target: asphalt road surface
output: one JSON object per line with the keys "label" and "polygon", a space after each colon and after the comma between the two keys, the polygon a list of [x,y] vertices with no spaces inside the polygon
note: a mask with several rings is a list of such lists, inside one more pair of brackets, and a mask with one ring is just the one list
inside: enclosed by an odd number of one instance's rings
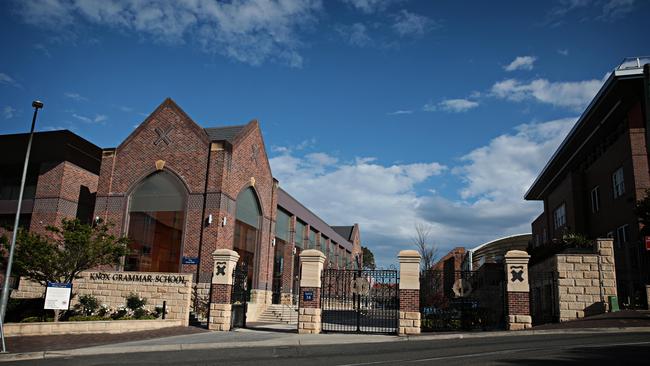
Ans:
{"label": "asphalt road surface", "polygon": [[604,334],[576,334],[521,336],[425,341],[400,341],[383,343],[310,346],[269,347],[120,354],[63,358],[14,362],[18,365],[235,365],[252,365],[256,366],[277,365],[422,365],[437,364],[446,366],[457,365],[618,365],[650,365],[650,333],[610,333]]}

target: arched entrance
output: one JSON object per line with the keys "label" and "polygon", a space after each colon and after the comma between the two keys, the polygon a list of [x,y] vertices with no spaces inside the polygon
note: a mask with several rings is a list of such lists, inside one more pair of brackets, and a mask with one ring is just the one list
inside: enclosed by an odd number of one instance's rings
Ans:
{"label": "arched entrance", "polygon": [[178,272],[180,268],[180,263],[187,191],[179,180],[169,172],[156,172],[143,180],[130,195],[129,202],[128,236],[131,240],[129,245],[130,253],[126,258],[124,269],[128,271],[171,272]]}
{"label": "arched entrance", "polygon": [[248,290],[252,289],[255,264],[255,256],[258,246],[260,232],[262,211],[256,193],[252,187],[248,187],[239,194],[236,201],[236,217],[233,249],[240,255],[239,261],[247,267],[248,271]]}

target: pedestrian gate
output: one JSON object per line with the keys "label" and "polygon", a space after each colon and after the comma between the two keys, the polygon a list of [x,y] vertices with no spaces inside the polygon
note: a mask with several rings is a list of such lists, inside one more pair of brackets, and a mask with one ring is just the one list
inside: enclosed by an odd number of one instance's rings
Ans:
{"label": "pedestrian gate", "polygon": [[242,328],[246,327],[246,319],[247,305],[250,295],[247,284],[248,276],[248,267],[243,263],[238,265],[234,268],[233,275],[233,283],[231,295],[232,313],[232,328]]}
{"label": "pedestrian gate", "polygon": [[397,333],[399,318],[399,273],[396,269],[380,270],[362,270],[328,269],[323,271],[322,278],[321,298],[322,318],[322,331],[327,332],[391,333]]}

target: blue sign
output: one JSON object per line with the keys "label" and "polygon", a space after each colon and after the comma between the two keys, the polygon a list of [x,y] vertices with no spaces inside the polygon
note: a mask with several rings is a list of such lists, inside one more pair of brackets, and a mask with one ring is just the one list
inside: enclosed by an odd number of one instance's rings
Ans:
{"label": "blue sign", "polygon": [[47,282],[47,287],[60,288],[72,288],[72,283],[61,283]]}
{"label": "blue sign", "polygon": [[197,257],[185,257],[185,255],[182,259],[182,264],[195,265],[199,264],[199,258]]}
{"label": "blue sign", "polygon": [[313,291],[304,291],[303,294],[303,300],[306,301],[313,301],[314,297],[314,295]]}

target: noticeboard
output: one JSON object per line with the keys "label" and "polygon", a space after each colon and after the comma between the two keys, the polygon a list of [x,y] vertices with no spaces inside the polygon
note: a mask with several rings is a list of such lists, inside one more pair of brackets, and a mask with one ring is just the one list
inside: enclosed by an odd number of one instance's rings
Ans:
{"label": "noticeboard", "polygon": [[47,287],[44,305],[44,309],[59,310],[69,310],[71,292],[72,288],[72,283],[56,283],[48,282]]}

